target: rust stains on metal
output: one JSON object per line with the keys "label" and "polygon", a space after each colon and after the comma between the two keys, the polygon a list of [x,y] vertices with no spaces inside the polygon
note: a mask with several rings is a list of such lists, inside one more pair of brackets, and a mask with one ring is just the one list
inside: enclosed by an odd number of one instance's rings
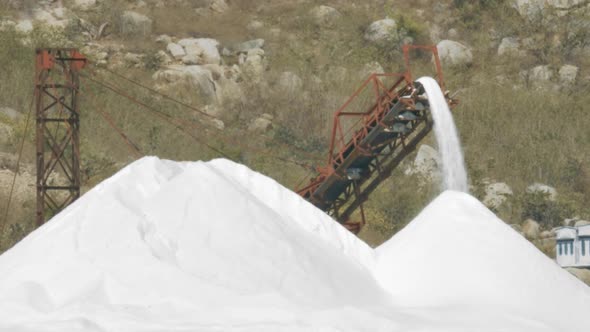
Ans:
{"label": "rust stains on metal", "polygon": [[36,157],[37,175],[36,186],[37,196],[36,221],[38,226],[44,223],[48,218],[68,205],[80,196],[80,161],[79,138],[79,111],[78,104],[79,82],[78,74],[87,62],[86,58],[75,49],[62,49],[48,48],[36,50],[35,102],[36,106]]}
{"label": "rust stains on metal", "polygon": [[[422,97],[424,92],[420,84],[413,82],[410,59],[410,51],[428,51],[434,59],[435,74],[440,85],[444,90],[444,84],[441,66],[436,46],[427,45],[405,45],[403,48],[405,69],[403,73],[372,74],[362,84],[336,112],[333,121],[330,146],[326,164],[317,168],[317,175],[305,186],[296,191],[304,198],[333,217],[353,233],[357,234],[366,223],[363,205],[370,195],[383,181],[387,179],[406,156],[416,149],[417,145],[430,131],[433,125],[427,100]],[[353,220],[353,214],[358,209],[360,220]]]}

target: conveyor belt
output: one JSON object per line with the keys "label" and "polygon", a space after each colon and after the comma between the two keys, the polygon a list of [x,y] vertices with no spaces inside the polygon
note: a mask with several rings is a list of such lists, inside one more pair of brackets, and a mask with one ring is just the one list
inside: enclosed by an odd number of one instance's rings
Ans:
{"label": "conveyor belt", "polygon": [[[432,46],[404,46],[406,65],[406,72],[402,74],[373,74],[364,83],[336,113],[328,161],[327,165],[318,169],[318,175],[310,181],[306,187],[298,190],[299,194],[316,206],[329,214],[356,234],[365,223],[364,213],[362,205],[379,185],[388,178],[405,157],[415,150],[418,144],[431,130],[433,124],[428,101],[425,97],[422,84],[412,81],[409,66],[409,50],[414,49],[425,49],[433,53],[439,84],[444,88],[442,73],[436,47]],[[375,102],[367,111],[356,109],[351,106],[363,91],[375,92]],[[344,117],[348,119],[356,117],[358,121],[350,137],[345,136],[341,121]],[[351,220],[352,214],[360,207],[360,221]],[[392,77],[396,79],[392,85],[386,87],[383,81]]]}

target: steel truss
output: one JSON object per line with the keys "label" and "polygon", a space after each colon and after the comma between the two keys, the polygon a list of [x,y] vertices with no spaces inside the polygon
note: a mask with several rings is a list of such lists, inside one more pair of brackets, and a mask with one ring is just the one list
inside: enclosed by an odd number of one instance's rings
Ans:
{"label": "steel truss", "polygon": [[[433,126],[428,100],[423,97],[424,92],[419,83],[413,82],[410,66],[410,51],[416,49],[426,50],[432,54],[439,84],[444,92],[444,83],[436,46],[405,45],[403,50],[406,69],[404,73],[384,74],[372,74],[335,114],[327,165],[317,168],[318,174],[310,180],[309,184],[296,191],[304,198],[333,217],[354,233],[358,233],[366,222],[363,205],[370,195],[382,182],[388,178],[405,157],[415,150],[419,142],[429,133]],[[355,102],[362,98],[363,92],[367,96],[373,95],[373,103],[367,108],[358,109]],[[360,220],[352,220],[353,213],[358,209],[360,213]],[[394,82],[388,86],[383,82],[389,78]],[[354,124],[350,125],[351,119]]]}
{"label": "steel truss", "polygon": [[47,49],[36,49],[35,101],[36,105],[36,161],[37,173],[36,186],[37,196],[36,219],[38,227],[50,217],[68,205],[80,196],[80,157],[79,140],[80,117],[78,101],[79,85],[79,71],[86,65],[86,58],[74,49]]}

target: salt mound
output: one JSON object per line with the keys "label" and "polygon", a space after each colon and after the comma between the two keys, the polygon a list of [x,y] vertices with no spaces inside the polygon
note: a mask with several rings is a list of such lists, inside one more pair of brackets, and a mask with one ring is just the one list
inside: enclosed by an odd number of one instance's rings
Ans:
{"label": "salt mound", "polygon": [[0,257],[0,330],[13,332],[76,331],[378,331],[388,332],[449,331],[584,331],[589,325],[590,295],[587,287],[556,265],[469,195],[447,191],[434,201],[410,224],[386,243],[374,251],[322,212],[273,180],[227,160],[177,163],[150,157],[135,162],[90,191],[65,210]]}
{"label": "salt mound", "polygon": [[317,209],[277,183],[240,165],[224,160],[190,163],[164,161],[151,157],[137,161],[90,191],[61,213],[0,257],[0,330],[19,331],[165,331],[280,330],[283,325],[292,330],[307,330],[325,325],[353,331],[371,324],[392,325],[375,314],[389,300],[375,282],[370,272],[373,256],[371,249]]}
{"label": "salt mound", "polygon": [[376,277],[383,287],[389,291],[397,304],[412,307],[449,309],[455,307],[470,309],[479,312],[502,312],[536,324],[538,329],[551,327],[558,331],[585,331],[590,325],[590,289],[561,268],[539,251],[528,241],[499,219],[476,199],[464,193],[446,191],[425,208],[416,218],[401,231],[377,249],[377,260]]}

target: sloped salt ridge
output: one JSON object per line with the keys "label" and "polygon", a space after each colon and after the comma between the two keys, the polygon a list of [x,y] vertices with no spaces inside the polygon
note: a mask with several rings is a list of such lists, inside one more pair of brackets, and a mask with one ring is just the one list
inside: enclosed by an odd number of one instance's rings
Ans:
{"label": "sloped salt ridge", "polygon": [[295,195],[273,179],[252,171],[244,165],[236,164],[225,159],[218,159],[210,162],[215,168],[223,172],[228,177],[246,188],[250,194],[265,202],[268,207],[281,216],[281,220],[285,220],[296,224],[335,247],[348,256],[353,258],[370,270],[374,270],[374,251],[364,242],[337,223],[323,212],[312,205],[299,196]]}
{"label": "sloped salt ridge", "polygon": [[451,306],[509,313],[560,331],[582,331],[590,326],[590,289],[562,269],[511,228],[498,218],[475,198],[460,192],[446,191],[425,208],[410,224],[376,250],[377,260],[376,276],[381,285],[390,292],[397,305],[415,307],[447,307]]}
{"label": "sloped salt ridge", "polygon": [[[257,174],[228,161],[174,163],[153,158],[145,158],[126,168],[88,193],[51,221],[36,231],[0,258],[0,326],[15,331],[30,329],[50,332],[56,325],[71,330],[97,331],[163,329],[219,330],[238,329],[261,330],[284,324],[291,330],[307,330],[306,326],[339,326],[344,330],[358,330],[370,320],[391,328],[396,325],[377,313],[389,300],[376,284],[370,272],[359,261],[340,252],[347,244],[339,238],[354,243],[350,234],[338,231],[331,234],[333,221],[327,217],[314,222],[318,236],[298,226],[305,223],[294,212],[288,221],[266,204],[265,197],[280,205],[281,200],[301,200],[293,193],[280,193],[268,180],[269,192],[260,187],[253,196],[243,181]],[[334,319],[342,313],[342,306],[348,307],[349,317]],[[305,209],[305,203],[293,203],[295,207]],[[363,252],[357,248],[352,253]]]}

